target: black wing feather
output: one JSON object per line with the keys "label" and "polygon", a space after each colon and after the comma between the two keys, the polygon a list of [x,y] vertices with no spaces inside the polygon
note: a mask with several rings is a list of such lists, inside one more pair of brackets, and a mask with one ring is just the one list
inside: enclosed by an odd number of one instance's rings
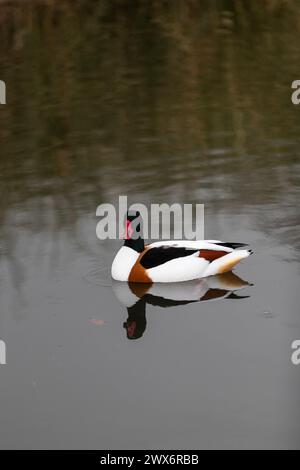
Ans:
{"label": "black wing feather", "polygon": [[220,242],[222,243],[213,243],[216,245],[222,246],[233,249],[242,248],[240,247],[248,246],[248,244],[242,243],[234,243],[228,242],[224,243]]}
{"label": "black wing feather", "polygon": [[188,256],[199,251],[199,249],[191,249],[183,247],[165,246],[161,246],[159,247],[154,247],[147,250],[140,260],[140,264],[146,269],[154,268],[155,267],[177,258]]}

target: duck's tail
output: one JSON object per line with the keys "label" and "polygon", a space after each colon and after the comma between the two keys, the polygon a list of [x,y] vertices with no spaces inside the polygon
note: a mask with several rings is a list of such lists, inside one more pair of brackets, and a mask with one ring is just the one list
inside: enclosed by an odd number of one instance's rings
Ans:
{"label": "duck's tail", "polygon": [[210,264],[205,272],[205,276],[209,276],[219,274],[225,273],[231,271],[235,265],[245,258],[253,254],[253,250],[234,250],[234,251],[223,256],[217,259],[210,263]]}

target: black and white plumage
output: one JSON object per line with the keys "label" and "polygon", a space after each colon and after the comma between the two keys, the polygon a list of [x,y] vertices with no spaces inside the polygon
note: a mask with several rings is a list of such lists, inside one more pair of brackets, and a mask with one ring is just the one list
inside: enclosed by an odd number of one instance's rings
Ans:
{"label": "black and white plumage", "polygon": [[173,240],[156,242],[145,246],[142,237],[133,236],[132,221],[135,220],[135,231],[138,227],[136,219],[141,216],[137,213],[132,216],[128,215],[126,223],[126,234],[124,246],[118,252],[112,264],[111,274],[113,279],[121,281],[147,283],[166,283],[188,281],[223,273],[230,271],[238,262],[252,254],[252,250],[240,249],[245,245],[241,243],[231,243],[214,240],[200,241]]}

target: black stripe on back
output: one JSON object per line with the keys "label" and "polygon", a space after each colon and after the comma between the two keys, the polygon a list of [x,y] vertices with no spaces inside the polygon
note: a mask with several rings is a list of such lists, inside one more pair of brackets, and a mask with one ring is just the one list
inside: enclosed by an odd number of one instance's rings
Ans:
{"label": "black stripe on back", "polygon": [[248,244],[242,243],[230,243],[228,242],[224,243],[220,242],[222,243],[213,243],[216,245],[225,247],[233,249],[242,248],[240,247],[248,246]]}
{"label": "black stripe on back", "polygon": [[200,250],[191,249],[183,247],[163,246],[158,247],[154,247],[147,250],[140,260],[140,264],[146,269],[150,269],[163,264],[174,259],[188,256],[199,251]]}

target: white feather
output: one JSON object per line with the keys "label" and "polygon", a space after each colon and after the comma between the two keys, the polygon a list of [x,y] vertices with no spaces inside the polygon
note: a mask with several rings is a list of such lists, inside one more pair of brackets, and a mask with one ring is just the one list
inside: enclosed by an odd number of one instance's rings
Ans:
{"label": "white feather", "polygon": [[215,275],[221,272],[223,272],[223,268],[229,263],[234,262],[234,264],[236,264],[243,259],[248,257],[249,256],[251,252],[248,250],[235,250],[230,253],[219,258],[210,263],[206,270],[204,271],[203,276],[206,276],[204,277]]}
{"label": "white feather", "polygon": [[230,253],[234,250],[226,246],[218,245],[216,243],[223,243],[215,240],[198,240],[194,241],[184,240],[166,240],[152,243],[147,247],[171,246],[178,247],[182,247],[200,250],[201,249],[215,250],[219,251],[221,250]]}
{"label": "white feather", "polygon": [[153,268],[148,269],[147,273],[153,282],[174,282],[187,281],[195,279],[202,277],[203,273],[208,266],[209,262],[203,258],[199,258],[199,251],[189,256],[182,257],[171,260],[163,264]]}
{"label": "white feather", "polygon": [[115,257],[112,264],[111,271],[111,275],[114,280],[121,281],[128,281],[129,275],[132,268],[136,262],[140,254],[133,249],[126,246],[122,246]]}

